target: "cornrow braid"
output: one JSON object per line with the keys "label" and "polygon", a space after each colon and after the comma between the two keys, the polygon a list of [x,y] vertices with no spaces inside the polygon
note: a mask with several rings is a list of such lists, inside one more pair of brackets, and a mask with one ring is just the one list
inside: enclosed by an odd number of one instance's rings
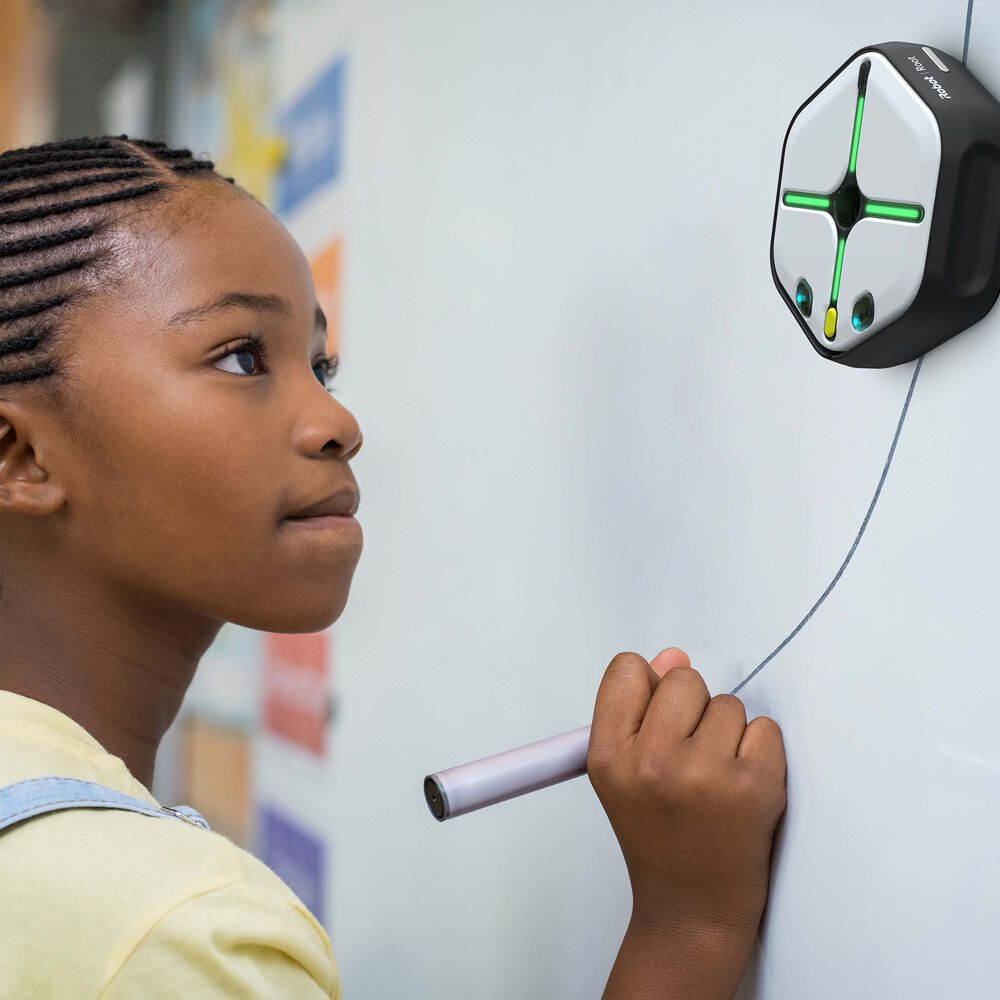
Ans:
{"label": "cornrow braid", "polygon": [[5,386],[32,384],[45,388],[55,398],[66,374],[65,356],[59,349],[68,312],[102,286],[102,280],[116,262],[112,237],[127,216],[137,211],[136,202],[155,203],[199,172],[235,185],[234,179],[219,175],[212,160],[195,158],[190,149],[169,147],[165,141],[132,138],[124,135],[68,139],[0,152],[0,393]]}

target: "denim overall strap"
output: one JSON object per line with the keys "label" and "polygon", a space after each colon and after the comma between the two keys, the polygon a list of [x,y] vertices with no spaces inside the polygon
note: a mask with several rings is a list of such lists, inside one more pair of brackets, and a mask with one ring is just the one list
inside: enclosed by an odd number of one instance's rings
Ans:
{"label": "denim overall strap", "polygon": [[69,808],[92,807],[124,809],[162,818],[177,818],[206,830],[211,829],[204,817],[190,806],[158,807],[95,782],[65,777],[51,776],[24,780],[0,788],[0,832],[21,821],[50,812]]}

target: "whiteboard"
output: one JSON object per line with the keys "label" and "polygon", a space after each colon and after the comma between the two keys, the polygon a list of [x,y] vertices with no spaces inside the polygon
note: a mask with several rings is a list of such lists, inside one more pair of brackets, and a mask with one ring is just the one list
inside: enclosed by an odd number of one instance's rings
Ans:
{"label": "whiteboard", "polygon": [[[330,931],[347,995],[366,999],[408,997],[568,1000],[600,996],[627,921],[631,898],[618,845],[586,777],[438,825],[422,800],[422,775],[588,723],[601,674],[615,652],[682,645],[715,693],[730,689],[790,631],[825,587],[853,541],[881,472],[914,367],[857,371],[818,359],[773,288],[767,253],[782,139],[795,108],[858,47],[881,40],[915,40],[961,56],[966,2],[509,3],[457,2],[347,3],[350,42],[345,313],[341,397],[358,417],[367,443],[355,462],[366,542],[347,609],[335,628],[339,714],[328,789],[333,845]],[[1000,310],[926,357],[888,480],[857,555],[832,595],[800,635],[741,692],[750,715],[769,714],[781,723],[788,757],[788,809],[779,832],[769,907],[741,995],[750,998],[985,998],[1000,980],[1000,673],[996,652],[999,472],[993,436],[1000,423]],[[1000,94],[1000,4],[978,2],[972,20],[969,68]],[[323,14],[305,5],[285,5],[291,40],[316,48]],[[321,202],[295,225],[304,247],[320,235]]]}

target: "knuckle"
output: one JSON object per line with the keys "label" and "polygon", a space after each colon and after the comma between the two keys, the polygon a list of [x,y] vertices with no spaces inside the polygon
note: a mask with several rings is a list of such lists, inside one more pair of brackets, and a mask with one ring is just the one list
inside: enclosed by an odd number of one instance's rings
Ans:
{"label": "knuckle", "polygon": [[669,670],[660,680],[660,684],[693,691],[703,683],[701,676],[692,666],[676,666]]}
{"label": "knuckle", "polygon": [[737,761],[738,766],[735,773],[734,786],[742,797],[753,799],[757,797],[762,786],[761,776],[757,770]]}
{"label": "knuckle", "polygon": [[606,672],[608,673],[623,674],[631,673],[638,669],[645,669],[648,665],[647,661],[640,654],[629,651],[624,651],[615,655],[610,662]]}
{"label": "knuckle", "polygon": [[744,711],[744,705],[741,699],[734,695],[727,693],[719,693],[712,697],[711,701],[723,706],[728,710],[735,710]]}
{"label": "knuckle", "polygon": [[689,706],[699,705],[701,709],[706,708],[709,699],[706,685],[701,675],[694,668],[678,666],[668,671],[660,681],[660,686],[664,687],[668,698],[680,705]]}
{"label": "knuckle", "polygon": [[752,726],[763,731],[770,736],[780,736],[781,732],[779,724],[772,718],[765,716],[757,716],[749,723],[748,727]]}
{"label": "knuckle", "polygon": [[774,808],[779,815],[784,812],[787,806],[787,790],[785,784],[782,783],[774,788]]}
{"label": "knuckle", "polygon": [[635,766],[634,777],[636,785],[639,791],[645,794],[652,794],[658,791],[664,783],[664,771],[659,761],[653,756],[648,754],[639,758]]}
{"label": "knuckle", "polygon": [[737,769],[736,785],[739,796],[752,809],[758,813],[770,814],[783,810],[784,806],[785,789],[783,784],[751,767],[743,766]]}
{"label": "knuckle", "polygon": [[702,758],[696,758],[688,762],[683,772],[683,785],[686,791],[700,796],[710,792],[717,788],[717,775],[710,762]]}
{"label": "knuckle", "polygon": [[763,803],[763,807],[768,816],[775,818],[780,817],[787,807],[787,798],[785,789],[783,785],[768,785],[767,794]]}

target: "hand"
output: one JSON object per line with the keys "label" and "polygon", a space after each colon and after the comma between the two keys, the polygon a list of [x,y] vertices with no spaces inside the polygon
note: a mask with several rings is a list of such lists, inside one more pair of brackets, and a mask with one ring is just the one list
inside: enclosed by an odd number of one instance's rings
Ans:
{"label": "hand", "polygon": [[683,651],[668,647],[649,664],[639,653],[623,652],[614,657],[604,675],[596,700],[587,760],[588,775],[621,846],[633,890],[633,922],[655,928],[703,932],[735,932],[748,940],[748,954],[766,902],[773,834],[786,805],[784,748],[779,726],[770,718],[761,716],[747,724],[744,705],[738,697],[723,693],[711,698],[704,681]]}

